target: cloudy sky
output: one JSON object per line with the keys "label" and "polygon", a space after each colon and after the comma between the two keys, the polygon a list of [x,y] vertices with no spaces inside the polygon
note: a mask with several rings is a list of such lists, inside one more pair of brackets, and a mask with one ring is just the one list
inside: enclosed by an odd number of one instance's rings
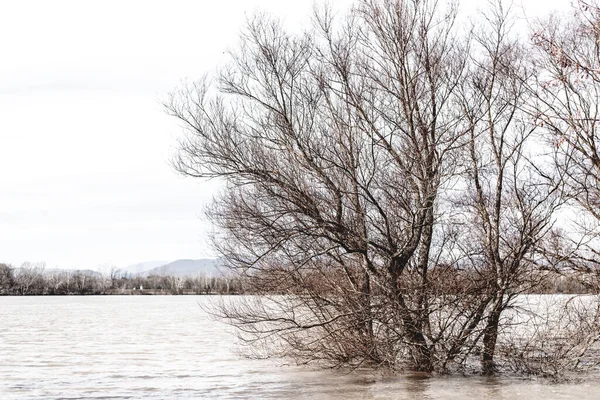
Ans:
{"label": "cloudy sky", "polygon": [[[212,257],[206,237],[212,228],[202,219],[203,207],[219,188],[213,183],[181,178],[174,173],[167,161],[174,153],[180,131],[177,122],[164,114],[159,102],[184,79],[192,80],[212,71],[225,60],[224,51],[235,44],[246,16],[259,9],[282,17],[288,26],[298,28],[306,25],[314,0],[233,0],[107,1],[21,0],[0,2],[0,261],[17,265],[25,261],[45,261],[49,267],[76,268],[98,268],[109,265],[123,266],[144,261]],[[520,0],[530,15],[568,4],[568,0],[538,1]],[[352,1],[329,1],[339,8]],[[478,2],[466,1],[467,9]]]}

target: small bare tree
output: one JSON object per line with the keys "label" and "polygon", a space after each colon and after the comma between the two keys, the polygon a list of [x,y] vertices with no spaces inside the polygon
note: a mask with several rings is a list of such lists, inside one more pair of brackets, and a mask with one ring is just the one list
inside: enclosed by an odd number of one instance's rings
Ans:
{"label": "small bare tree", "polygon": [[20,294],[43,294],[44,286],[44,279],[43,275],[45,268],[45,263],[33,263],[25,262],[15,272],[15,278],[17,289]]}
{"label": "small bare tree", "polygon": [[562,256],[562,264],[581,272],[585,280],[593,279],[600,264],[600,244],[598,237],[600,229],[600,137],[598,130],[600,119],[600,54],[598,50],[600,41],[600,9],[596,2],[578,0],[574,6],[574,16],[570,18],[555,15],[537,25],[532,37],[535,51],[534,66],[538,72],[538,79],[532,90],[536,95],[528,110],[534,120],[545,132],[546,141],[553,154],[554,167],[563,177],[565,184],[564,191],[570,198],[579,217],[576,222],[581,231],[562,239],[566,242],[570,242]]}
{"label": "small bare tree", "polygon": [[10,294],[13,292],[15,284],[14,269],[8,264],[0,263],[0,294]]}
{"label": "small bare tree", "polygon": [[464,222],[470,228],[461,248],[468,266],[485,280],[489,296],[484,300],[489,303],[482,335],[481,361],[483,373],[492,373],[494,369],[494,355],[503,313],[519,293],[526,292],[539,284],[540,274],[535,274],[538,246],[551,231],[554,211],[563,203],[559,191],[561,180],[545,168],[543,159],[531,143],[537,126],[529,122],[528,116],[523,110],[529,95],[528,83],[534,74],[527,61],[526,50],[516,37],[511,37],[511,12],[499,4],[482,17],[488,22],[483,28],[474,32],[473,63],[473,75],[463,86],[465,118],[469,125],[469,151],[465,154],[467,166],[464,178],[465,190],[461,192],[459,204],[465,211]]}
{"label": "small bare tree", "polygon": [[123,276],[123,272],[118,268],[114,266],[113,265],[110,269],[109,274],[110,285],[110,289],[117,289],[118,287],[119,279],[120,281]]}

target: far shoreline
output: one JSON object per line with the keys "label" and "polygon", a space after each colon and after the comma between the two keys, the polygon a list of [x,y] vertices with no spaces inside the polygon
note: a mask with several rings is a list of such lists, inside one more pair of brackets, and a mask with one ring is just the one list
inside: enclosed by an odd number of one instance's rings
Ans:
{"label": "far shoreline", "polygon": [[0,294],[0,297],[44,297],[77,296],[218,296],[241,295],[244,293],[234,292],[205,292],[201,293],[190,291],[185,291],[178,293],[174,293],[169,291],[151,290],[127,290],[116,292],[90,293],[36,293],[38,294],[30,293],[20,294],[16,293],[4,294]]}

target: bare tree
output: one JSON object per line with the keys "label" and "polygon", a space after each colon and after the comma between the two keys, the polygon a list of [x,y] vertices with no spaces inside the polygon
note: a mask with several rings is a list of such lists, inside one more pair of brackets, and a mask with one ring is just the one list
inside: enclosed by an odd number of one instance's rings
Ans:
{"label": "bare tree", "polygon": [[[315,14],[315,31],[297,36],[286,33],[278,23],[261,15],[250,21],[230,64],[217,78],[217,95],[206,80],[177,91],[165,106],[188,129],[174,166],[183,174],[195,177],[224,178],[226,189],[208,215],[222,230],[215,244],[232,267],[247,275],[254,293],[291,295],[283,300],[266,295],[244,306],[225,308],[223,314],[256,340],[277,332],[289,346],[286,351],[302,360],[324,360],[339,365],[371,364],[431,371],[448,335],[468,336],[469,322],[432,331],[431,316],[443,308],[432,296],[434,284],[429,280],[430,270],[436,263],[431,251],[442,232],[435,233],[439,191],[454,175],[458,149],[465,144],[466,129],[462,121],[459,85],[467,74],[468,42],[455,32],[455,6],[416,1],[363,1],[339,25],[327,9]],[[452,297],[455,311],[460,301]]]}
{"label": "bare tree", "polygon": [[65,271],[53,271],[45,275],[45,282],[46,292],[51,295],[62,294],[64,287],[64,281]]}
{"label": "bare tree", "polygon": [[15,284],[14,274],[14,270],[9,264],[0,263],[0,294],[11,294],[14,288]]}
{"label": "bare tree", "polygon": [[181,292],[183,288],[183,281],[181,277],[172,275],[167,275],[163,277],[163,278],[166,288],[170,290],[172,294],[181,294]]}
{"label": "bare tree", "polygon": [[531,117],[545,132],[546,142],[552,153],[555,167],[565,181],[565,193],[570,197],[578,215],[577,223],[579,232],[564,239],[563,245],[569,242],[562,255],[563,263],[584,273],[586,280],[600,267],[600,244],[597,239],[600,230],[600,137],[597,131],[600,120],[600,54],[598,50],[600,41],[600,9],[596,2],[578,0],[574,5],[574,16],[567,18],[555,15],[541,22],[534,28],[533,41],[535,52],[534,66],[539,74],[532,91],[536,94],[528,109]]}
{"label": "bare tree", "polygon": [[117,289],[118,287],[118,281],[122,278],[123,274],[121,270],[118,268],[114,266],[112,266],[109,271],[110,287],[112,289]]}
{"label": "bare tree", "polygon": [[24,262],[16,271],[15,278],[17,289],[20,294],[43,294],[44,286],[44,279],[43,275],[45,268],[45,263],[34,263]]}
{"label": "bare tree", "polygon": [[465,85],[463,106],[470,136],[465,180],[459,203],[465,210],[465,225],[470,227],[461,247],[469,267],[481,275],[488,292],[485,302],[489,302],[482,335],[481,361],[483,373],[492,373],[494,369],[494,355],[503,311],[507,309],[518,294],[529,290],[539,284],[540,275],[534,273],[539,245],[551,231],[554,211],[562,204],[560,189],[561,180],[544,167],[544,161],[533,145],[532,140],[537,127],[523,110],[529,95],[528,84],[533,72],[527,61],[526,50],[516,37],[511,37],[511,12],[499,3],[482,16],[487,24],[474,32],[473,73]]}
{"label": "bare tree", "polygon": [[237,51],[230,52],[230,63],[212,80],[207,78],[180,88],[165,104],[167,111],[179,120],[186,132],[173,165],[182,175],[223,180],[224,189],[207,214],[218,229],[214,243],[223,258],[243,278],[244,290],[256,295],[234,299],[210,310],[238,327],[244,341],[266,345],[268,353],[293,357],[300,362],[322,361],[335,366],[373,365],[422,371],[464,369],[478,355],[483,373],[493,373],[500,353],[506,365],[512,344],[502,333],[509,325],[506,314],[519,294],[542,290],[549,274],[547,251],[557,234],[553,227],[555,211],[563,204],[565,171],[542,161],[545,156],[534,143],[538,132],[545,128],[531,118],[531,104],[539,105],[543,96],[534,90],[536,75],[524,45],[511,35],[510,13],[499,4],[486,14],[482,26],[466,32],[456,28],[456,4],[422,0],[362,0],[341,19],[326,8],[315,11],[313,30],[300,34],[288,34],[277,21],[260,14],[249,21]]}

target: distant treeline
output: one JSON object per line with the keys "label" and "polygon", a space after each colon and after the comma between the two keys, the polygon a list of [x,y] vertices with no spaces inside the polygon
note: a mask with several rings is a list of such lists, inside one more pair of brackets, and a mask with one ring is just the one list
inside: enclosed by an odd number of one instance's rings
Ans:
{"label": "distant treeline", "polygon": [[114,268],[107,274],[84,270],[46,270],[43,264],[34,264],[26,263],[17,268],[7,264],[0,263],[0,295],[101,295],[134,294],[171,294],[175,295],[190,294],[241,294],[242,290],[241,280],[230,276],[204,276],[184,277],[163,275],[139,276],[133,276]]}
{"label": "distant treeline", "polygon": [[[133,275],[114,268],[105,274],[89,270],[47,270],[43,264],[34,264],[26,263],[16,268],[10,265],[0,263],[0,295],[81,295],[166,294],[180,295],[189,294],[236,294],[251,293],[244,286],[241,277],[223,275],[219,276],[203,275],[184,277],[163,274],[146,276]],[[555,294],[559,293],[574,294],[597,293],[597,285],[588,284],[579,275],[546,271],[537,281],[535,288],[523,289],[520,293],[537,294]],[[451,268],[435,268],[431,282],[444,282],[438,290],[449,293],[461,290],[461,281]],[[276,289],[271,293],[279,293]]]}

